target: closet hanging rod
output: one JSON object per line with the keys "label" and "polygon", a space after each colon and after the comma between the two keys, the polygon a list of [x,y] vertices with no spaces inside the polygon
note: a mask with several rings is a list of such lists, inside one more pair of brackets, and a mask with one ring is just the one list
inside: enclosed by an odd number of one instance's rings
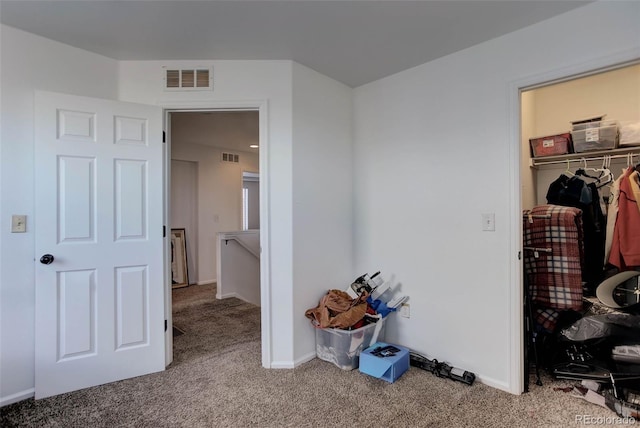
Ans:
{"label": "closet hanging rod", "polygon": [[560,160],[556,160],[544,161],[533,158],[531,160],[531,166],[537,166],[557,164],[565,164],[573,162],[598,161],[602,161],[607,157],[611,159],[625,159],[629,158],[629,155],[636,157],[640,156],[640,153],[626,153],[628,154],[610,155],[603,155],[592,157],[577,157],[568,159]]}

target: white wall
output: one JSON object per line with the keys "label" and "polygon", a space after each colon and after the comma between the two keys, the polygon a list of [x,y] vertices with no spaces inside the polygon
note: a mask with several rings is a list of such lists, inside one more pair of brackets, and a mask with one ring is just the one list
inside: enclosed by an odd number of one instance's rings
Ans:
{"label": "white wall", "polygon": [[[0,276],[0,406],[32,395],[34,386],[34,308],[35,304],[34,273],[34,155],[34,93],[35,89],[114,99],[117,95],[117,65],[115,61],[2,25],[1,30],[1,142],[0,152],[1,166],[1,192],[0,235],[1,239]],[[12,214],[27,214],[27,233],[10,234],[8,225]]]}
{"label": "white wall", "polygon": [[[267,103],[268,112],[266,122],[268,145],[260,148],[261,158],[266,150],[266,157],[260,162],[268,165],[269,175],[266,184],[269,203],[269,219],[261,219],[269,222],[270,244],[269,270],[271,285],[271,320],[269,325],[263,322],[263,334],[266,329],[271,337],[271,363],[273,367],[286,366],[294,359],[293,332],[291,309],[293,305],[292,190],[292,63],[287,61],[119,61],[119,98],[123,100],[166,106],[204,107],[214,104],[223,107],[225,103],[233,104],[238,102],[255,101]],[[214,91],[166,92],[162,90],[162,66],[185,68],[197,66],[213,66]]]}
{"label": "white wall", "polygon": [[230,297],[236,297],[259,306],[261,303],[260,282],[260,238],[258,230],[221,233],[217,236],[218,269],[217,298],[222,299]]}
{"label": "white wall", "polygon": [[636,65],[556,84],[533,90],[535,94],[535,116],[533,120],[533,137],[558,134],[571,131],[571,126],[570,122],[583,118],[606,114],[605,120],[628,121],[640,121],[640,65]]}
{"label": "white wall", "polygon": [[[521,284],[511,284],[511,268],[516,262],[510,223],[520,215],[512,209],[511,189],[519,189],[519,177],[513,177],[510,153],[514,145],[521,145],[511,127],[520,119],[511,92],[515,83],[632,50],[640,57],[640,2],[598,2],[527,28],[358,88],[354,96],[355,222],[356,268],[367,272],[373,265],[389,275],[395,274],[405,294],[410,295],[411,319],[393,317],[387,327],[387,339],[474,372],[486,383],[514,392],[519,381],[513,366],[515,348],[511,344],[512,295]],[[496,232],[481,232],[481,213],[495,213]]]}
{"label": "white wall", "polygon": [[241,230],[242,184],[242,170],[258,170],[258,154],[245,152],[239,153],[240,163],[221,162],[221,150],[213,147],[179,142],[174,145],[172,140],[172,160],[179,160],[197,162],[197,173],[197,227],[198,231],[197,244],[198,270],[194,277],[198,283],[206,283],[216,281],[217,237],[218,232]]}
{"label": "white wall", "polygon": [[309,320],[304,317],[304,310],[317,306],[319,299],[331,288],[345,289],[355,277],[353,267],[353,226],[352,211],[353,203],[351,134],[352,90],[345,86],[304,66],[294,63],[293,68],[293,245],[294,252],[293,267],[294,298],[291,317],[294,328],[294,339],[296,362],[315,356],[315,335]]}
{"label": "white wall", "polygon": [[171,185],[170,189],[171,213],[171,223],[170,228],[185,228],[185,233],[187,256],[187,267],[189,284],[194,284],[199,282],[198,243],[199,239],[198,226],[198,161],[171,160]]}

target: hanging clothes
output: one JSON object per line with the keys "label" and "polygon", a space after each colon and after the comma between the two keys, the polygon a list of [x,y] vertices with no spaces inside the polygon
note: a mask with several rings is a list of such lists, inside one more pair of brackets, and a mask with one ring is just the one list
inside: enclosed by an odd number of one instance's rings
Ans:
{"label": "hanging clothes", "polygon": [[612,184],[608,201],[606,230],[605,237],[605,251],[604,264],[608,263],[611,252],[612,245],[615,225],[619,208],[619,203],[620,185],[624,174],[622,174]]}
{"label": "hanging clothes", "polygon": [[551,184],[547,193],[547,200],[548,204],[579,208],[582,212],[582,222],[584,230],[584,261],[582,275],[582,280],[586,283],[585,287],[588,294],[594,294],[598,284],[604,279],[604,262],[606,231],[606,219],[602,211],[597,186],[593,183],[588,184],[578,176],[569,177],[563,174]]}
{"label": "hanging clothes", "polygon": [[630,270],[636,267],[640,267],[640,211],[633,190],[630,178],[635,169],[629,166],[623,175],[620,184],[620,192],[618,200],[619,209],[612,240],[612,247],[609,262],[621,271]]}
{"label": "hanging clothes", "polygon": [[636,166],[636,170],[630,174],[629,179],[631,187],[632,192],[636,201],[639,210],[640,212],[640,173],[637,169],[637,167]]}
{"label": "hanging clothes", "polygon": [[564,206],[572,206],[578,208],[588,205],[592,202],[592,196],[584,180],[576,176],[570,177],[564,174],[550,184],[546,197],[549,204]]}
{"label": "hanging clothes", "polygon": [[[606,218],[603,212],[602,207],[601,200],[596,183],[590,183],[586,186],[590,189],[592,196],[592,201],[587,210],[587,217],[591,216],[592,223],[585,231],[585,265],[587,265],[587,275],[589,284],[587,286],[593,293],[605,277],[604,264],[603,262],[605,250],[606,230]],[[585,215],[583,210],[583,220]]]}

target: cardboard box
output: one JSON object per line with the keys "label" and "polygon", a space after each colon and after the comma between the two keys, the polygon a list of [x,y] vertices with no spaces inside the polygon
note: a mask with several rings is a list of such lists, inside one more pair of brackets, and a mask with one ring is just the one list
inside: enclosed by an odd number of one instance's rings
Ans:
{"label": "cardboard box", "polygon": [[[392,383],[399,378],[402,374],[408,370],[410,364],[409,349],[396,345],[380,342],[378,342],[361,352],[360,357],[360,364],[359,368],[360,372],[386,381]],[[387,346],[393,346],[400,351],[389,356],[379,352]]]}
{"label": "cardboard box", "polygon": [[379,340],[384,340],[384,326],[385,319],[380,319],[379,321],[354,330],[345,330],[330,328],[323,329],[319,328],[315,328],[316,340],[316,352],[319,359],[330,362],[342,369],[347,370],[352,370],[358,367],[359,357],[362,350]]}
{"label": "cardboard box", "polygon": [[571,133],[563,133],[563,134],[534,138],[530,139],[531,152],[534,157],[542,157],[547,156],[568,154],[572,152],[572,137]]}

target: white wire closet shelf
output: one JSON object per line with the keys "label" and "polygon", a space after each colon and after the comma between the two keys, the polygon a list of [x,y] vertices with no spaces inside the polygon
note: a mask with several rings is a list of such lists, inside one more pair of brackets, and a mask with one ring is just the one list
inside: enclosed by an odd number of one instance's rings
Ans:
{"label": "white wire closet shelf", "polygon": [[606,150],[558,155],[535,158],[530,158],[530,167],[535,168],[541,166],[548,165],[574,163],[597,161],[601,162],[607,157],[611,159],[627,159],[631,156],[630,161],[634,164],[640,163],[640,146],[631,146],[629,147]]}

